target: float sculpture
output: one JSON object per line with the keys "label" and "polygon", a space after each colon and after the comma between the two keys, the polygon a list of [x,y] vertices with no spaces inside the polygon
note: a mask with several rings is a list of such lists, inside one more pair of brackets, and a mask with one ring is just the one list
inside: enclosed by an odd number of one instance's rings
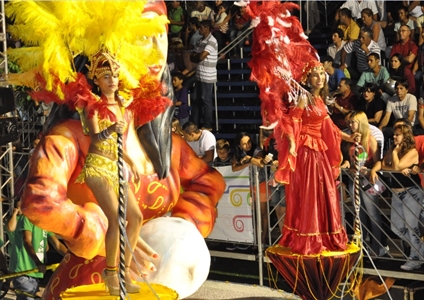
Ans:
{"label": "float sculpture", "polygon": [[[30,160],[30,166],[22,201],[22,211],[35,225],[61,236],[69,250],[47,286],[42,299],[58,299],[61,293],[71,287],[102,282],[100,274],[105,265],[105,233],[108,225],[105,215],[98,205],[90,189],[85,184],[75,183],[81,171],[90,142],[90,137],[84,134],[81,121],[75,118],[75,110],[86,108],[90,103],[87,99],[89,85],[84,75],[86,59],[102,47],[115,54],[121,66],[119,94],[130,103],[128,107],[134,116],[123,136],[127,151],[142,173],[139,183],[130,182],[129,187],[134,191],[145,223],[168,214],[187,221],[197,228],[201,242],[212,231],[216,215],[216,206],[225,188],[225,183],[221,175],[197,157],[184,140],[172,134],[170,126],[173,113],[173,96],[169,73],[166,67],[167,43],[167,19],[164,1],[26,1],[14,0],[7,5],[6,14],[15,22],[8,30],[25,43],[28,47],[8,51],[9,59],[17,62],[23,73],[10,77],[10,82],[35,88],[32,95],[35,100],[61,104],[49,120],[50,124]],[[173,287],[184,286],[183,290],[176,290],[184,297],[194,292],[206,279],[204,270],[195,278],[191,278],[191,274],[196,274],[196,264],[205,267],[194,259],[187,262],[187,274],[174,279]],[[140,273],[149,273],[156,268],[143,254],[146,246],[141,237],[134,255],[141,267],[134,262],[131,267],[134,276],[141,280]]]}

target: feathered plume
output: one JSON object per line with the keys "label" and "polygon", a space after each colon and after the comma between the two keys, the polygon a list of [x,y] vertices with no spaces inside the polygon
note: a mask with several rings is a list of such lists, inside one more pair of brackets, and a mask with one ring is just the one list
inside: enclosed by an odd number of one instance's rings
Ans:
{"label": "feathered plume", "polygon": [[[253,33],[252,58],[248,65],[252,68],[251,79],[257,82],[260,92],[262,118],[265,126],[273,124],[279,156],[286,151],[282,141],[284,135],[293,135],[293,128],[288,113],[289,108],[296,102],[299,95],[309,93],[299,84],[305,63],[318,59],[317,52],[308,41],[306,36],[298,19],[289,12],[300,8],[297,4],[287,2],[271,1],[250,1],[246,10],[252,18],[252,23],[255,28]],[[279,161],[291,168],[291,162],[280,158]]]}
{"label": "feathered plume", "polygon": [[[142,13],[148,0],[118,1],[101,0],[97,1],[47,1],[13,0],[6,5],[6,15],[14,21],[14,25],[9,28],[11,34],[21,39],[27,47],[19,49],[9,49],[8,54],[21,68],[25,72],[39,72],[45,80],[47,90],[52,91],[55,78],[59,78],[60,82],[65,83],[74,81],[77,75],[72,64],[73,58],[77,55],[89,56],[96,52],[101,46],[105,46],[111,53],[115,53],[121,65],[121,77],[123,88],[129,89],[138,87],[139,82],[149,71],[148,66],[158,61],[160,55],[152,41],[152,37],[166,35],[166,25],[168,21],[166,16],[145,17]],[[60,99],[64,99],[64,90],[56,90]],[[37,67],[42,69],[34,71]]]}

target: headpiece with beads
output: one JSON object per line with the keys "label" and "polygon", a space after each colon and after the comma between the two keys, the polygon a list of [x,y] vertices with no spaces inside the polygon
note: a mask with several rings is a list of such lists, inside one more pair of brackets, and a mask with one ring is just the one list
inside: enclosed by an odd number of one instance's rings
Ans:
{"label": "headpiece with beads", "polygon": [[323,64],[316,60],[313,60],[308,62],[304,65],[300,82],[302,85],[306,85],[307,81],[309,76],[312,72],[320,70],[324,71],[324,69]]}
{"label": "headpiece with beads", "polygon": [[106,74],[113,75],[118,75],[120,68],[120,64],[118,63],[113,55],[109,53],[107,49],[102,47],[101,49],[90,57],[91,64],[89,66],[87,65],[88,69],[88,73],[87,75],[89,79],[100,78]]}

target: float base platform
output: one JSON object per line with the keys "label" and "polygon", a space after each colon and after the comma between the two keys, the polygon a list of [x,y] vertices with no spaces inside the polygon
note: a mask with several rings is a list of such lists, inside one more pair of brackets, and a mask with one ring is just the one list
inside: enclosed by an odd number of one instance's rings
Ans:
{"label": "float base platform", "polygon": [[[87,285],[80,286],[73,288],[68,289],[62,293],[60,299],[65,300],[113,300],[119,299],[119,296],[112,296],[106,293],[104,283],[97,284]],[[136,300],[151,300],[149,299],[155,300],[157,299],[156,295],[152,292],[148,285],[144,283],[138,283],[141,288],[139,292],[135,293],[127,294],[127,299]],[[178,294],[173,290],[169,288],[159,284],[150,284],[156,293],[161,300],[175,300],[179,299]]]}

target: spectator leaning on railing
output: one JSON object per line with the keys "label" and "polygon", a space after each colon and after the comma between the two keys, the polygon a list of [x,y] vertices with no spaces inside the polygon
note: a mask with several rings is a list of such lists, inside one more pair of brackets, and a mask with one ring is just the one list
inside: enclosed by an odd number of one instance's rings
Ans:
{"label": "spectator leaning on railing", "polygon": [[[369,175],[368,168],[372,168],[376,162],[380,160],[381,148],[377,140],[372,134],[368,120],[365,113],[360,111],[354,111],[350,116],[348,124],[352,133],[359,133],[356,143],[364,148],[358,148],[361,167],[360,172],[361,172],[360,181],[362,186],[366,186],[368,183],[368,177]],[[370,237],[372,254],[379,256],[384,256],[389,251],[389,247],[387,245],[385,236],[380,228],[382,223],[381,213],[379,209],[379,195],[369,193],[367,190],[361,189],[359,194],[361,199],[361,203],[366,211],[361,210],[360,216],[361,222],[367,229],[362,231],[364,240],[368,234],[368,228],[370,228],[371,233]],[[349,153],[350,159],[350,165],[353,166],[356,160],[355,153],[356,144],[351,144]]]}
{"label": "spectator leaning on railing", "polygon": [[401,269],[406,270],[413,270],[421,268],[422,261],[424,260],[424,245],[419,235],[419,219],[422,209],[421,203],[424,196],[423,190],[420,186],[420,179],[419,175],[412,172],[413,167],[417,166],[419,162],[419,156],[416,148],[411,126],[405,125],[401,125],[397,124],[394,128],[394,142],[385,155],[382,161],[375,164],[370,173],[370,181],[373,185],[378,179],[377,172],[381,170],[392,171],[393,180],[391,186],[393,193],[391,202],[392,206],[391,211],[391,230],[411,247],[408,260],[405,264],[401,265]]}

